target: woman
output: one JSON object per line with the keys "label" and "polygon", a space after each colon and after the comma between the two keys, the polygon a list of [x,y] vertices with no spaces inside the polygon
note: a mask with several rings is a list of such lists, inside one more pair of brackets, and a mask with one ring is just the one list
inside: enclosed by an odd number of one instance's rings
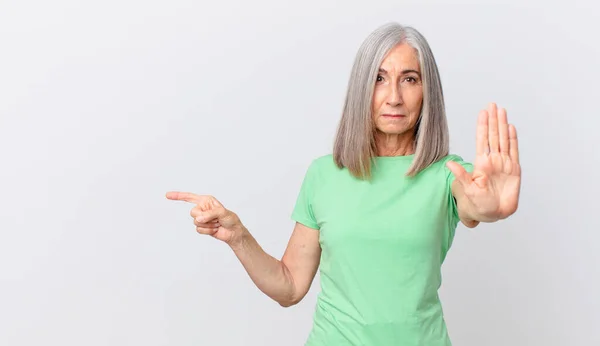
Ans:
{"label": "woman", "polygon": [[392,23],[375,30],[365,41],[358,52],[351,75],[345,104],[332,154],[315,159],[306,173],[292,216],[296,224],[283,258],[278,260],[265,253],[234,212],[228,210],[214,197],[171,191],[166,198],[195,203],[191,212],[197,231],[226,242],[233,250],[259,289],[283,306],[290,306],[302,301],[320,267],[321,289],[318,297],[313,327],[306,344],[314,346],[355,345],[420,345],[433,346],[450,345],[438,292],[441,282],[441,266],[451,245],[458,221],[471,228],[482,222],[493,222],[507,217],[516,212],[520,188],[520,174],[516,129],[507,123],[506,111],[492,104],[478,115],[476,159],[474,165],[465,162],[458,156],[448,154],[449,140],[442,89],[435,60],[424,37],[415,29]]}

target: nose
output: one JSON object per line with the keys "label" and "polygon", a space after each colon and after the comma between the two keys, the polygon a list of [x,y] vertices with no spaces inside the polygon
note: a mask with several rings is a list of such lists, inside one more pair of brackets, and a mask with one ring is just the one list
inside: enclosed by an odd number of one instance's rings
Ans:
{"label": "nose", "polygon": [[387,100],[388,105],[394,107],[402,104],[403,102],[400,87],[395,83],[390,86],[390,88],[388,98],[388,102]]}

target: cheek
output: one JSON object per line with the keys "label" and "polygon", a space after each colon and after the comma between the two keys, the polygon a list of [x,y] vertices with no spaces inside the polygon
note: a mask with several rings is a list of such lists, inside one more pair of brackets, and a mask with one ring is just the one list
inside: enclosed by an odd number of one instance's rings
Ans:
{"label": "cheek", "polygon": [[372,104],[373,112],[375,113],[381,106],[384,96],[382,92],[376,89],[373,95]]}
{"label": "cheek", "polygon": [[423,97],[422,90],[415,90],[413,91],[406,96],[408,96],[405,100],[406,104],[410,107],[411,112],[418,114],[419,114],[422,106]]}

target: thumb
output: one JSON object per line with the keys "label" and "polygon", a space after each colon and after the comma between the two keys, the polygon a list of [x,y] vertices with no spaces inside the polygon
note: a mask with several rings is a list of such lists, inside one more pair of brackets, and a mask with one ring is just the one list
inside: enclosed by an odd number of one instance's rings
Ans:
{"label": "thumb", "polygon": [[471,176],[466,170],[463,166],[456,162],[452,161],[449,161],[445,164],[454,176],[456,181],[460,183],[461,185],[466,186],[470,184],[471,180]]}

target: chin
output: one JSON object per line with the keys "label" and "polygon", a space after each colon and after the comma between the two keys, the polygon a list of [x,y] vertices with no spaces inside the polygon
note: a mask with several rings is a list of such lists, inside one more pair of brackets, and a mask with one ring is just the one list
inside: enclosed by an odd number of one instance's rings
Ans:
{"label": "chin", "polygon": [[397,127],[386,126],[382,127],[378,127],[377,131],[383,134],[390,135],[401,135],[407,132],[409,129],[405,127]]}

